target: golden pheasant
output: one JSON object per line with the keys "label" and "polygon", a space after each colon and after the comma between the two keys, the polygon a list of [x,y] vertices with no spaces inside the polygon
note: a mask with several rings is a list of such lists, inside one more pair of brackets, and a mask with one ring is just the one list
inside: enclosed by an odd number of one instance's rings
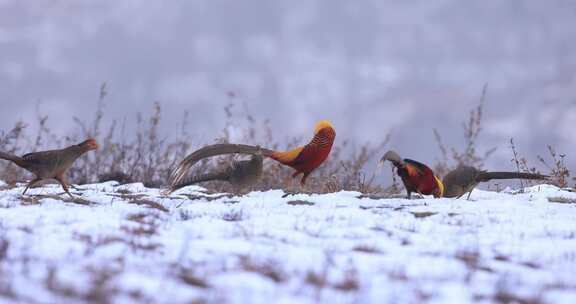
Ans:
{"label": "golden pheasant", "polygon": [[[204,147],[194,152],[188,156],[181,162],[172,175],[170,186],[167,192],[168,194],[186,186],[208,181],[224,181],[228,182],[239,192],[256,184],[262,175],[263,163],[262,151],[258,148],[254,151],[252,146],[235,145],[227,144],[217,144]],[[187,177],[185,175],[189,168],[199,161],[208,157],[225,154],[230,154],[233,153],[243,153],[252,154],[251,159],[243,161],[234,161],[230,166],[223,170]]]}
{"label": "golden pheasant", "polygon": [[429,167],[419,162],[409,159],[402,159],[395,151],[387,151],[381,159],[379,163],[381,167],[387,159],[389,161],[397,168],[397,173],[401,178],[406,189],[408,199],[410,199],[413,191],[424,195],[432,195],[437,198],[442,197],[444,193],[444,185]]}
{"label": "golden pheasant", "polygon": [[[292,167],[296,170],[292,177],[302,174],[301,184],[304,185],[308,176],[319,166],[325,161],[331,150],[336,134],[330,122],[323,120],[316,124],[313,138],[307,145],[287,151],[275,151],[257,146],[238,144],[218,144],[207,146],[187,156],[172,173],[170,179],[170,187],[173,188],[186,183],[186,175],[190,167],[202,159],[208,157],[226,154],[235,154],[239,153],[256,155],[261,154],[262,156],[271,158],[279,162],[284,165]],[[189,181],[195,180],[192,176]],[[217,176],[222,180],[223,176]]]}
{"label": "golden pheasant", "polygon": [[277,151],[264,151],[264,155],[269,157],[279,162],[296,170],[292,176],[295,177],[302,173],[301,185],[304,185],[308,176],[327,159],[334,142],[336,134],[334,129],[330,122],[326,120],[322,120],[316,124],[313,138],[307,145],[283,152]]}
{"label": "golden pheasant", "polygon": [[20,167],[29,171],[37,176],[33,180],[29,182],[22,194],[25,194],[30,187],[42,180],[49,179],[55,179],[60,183],[66,193],[72,197],[68,189],[64,174],[80,156],[87,152],[98,148],[97,142],[93,139],[89,139],[77,145],[73,145],[63,149],[38,152],[26,154],[21,157],[3,152],[0,152],[0,158],[11,161]]}
{"label": "golden pheasant", "polygon": [[471,193],[480,182],[486,182],[493,179],[520,179],[545,180],[549,178],[549,176],[532,173],[508,172],[490,172],[477,169],[473,167],[462,165],[450,172],[444,177],[443,182],[445,189],[444,197],[448,197],[450,198],[455,197],[459,198],[468,192],[468,200]]}

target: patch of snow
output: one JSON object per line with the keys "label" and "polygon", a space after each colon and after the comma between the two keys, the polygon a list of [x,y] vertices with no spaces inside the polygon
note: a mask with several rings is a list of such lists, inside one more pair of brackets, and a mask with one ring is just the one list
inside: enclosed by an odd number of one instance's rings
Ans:
{"label": "patch of snow", "polygon": [[[56,184],[28,190],[31,196],[22,197],[23,185],[0,191],[0,300],[20,302],[44,299],[48,302],[92,301],[138,303],[144,302],[185,303],[200,301],[224,303],[392,303],[400,302],[459,303],[508,299],[519,302],[573,303],[576,298],[576,203],[576,194],[548,185],[530,187],[521,191],[507,189],[499,193],[475,190],[470,199],[377,199],[359,198],[358,192],[343,192],[320,195],[298,195],[284,198],[282,191],[253,192],[241,197],[228,197],[221,194],[206,194],[204,189],[198,186],[186,187],[168,197],[162,195],[161,190],[148,188],[140,183],[121,185],[115,182],[79,186],[71,192],[81,199],[75,203],[65,196]],[[566,203],[552,203],[549,198],[563,198]]]}

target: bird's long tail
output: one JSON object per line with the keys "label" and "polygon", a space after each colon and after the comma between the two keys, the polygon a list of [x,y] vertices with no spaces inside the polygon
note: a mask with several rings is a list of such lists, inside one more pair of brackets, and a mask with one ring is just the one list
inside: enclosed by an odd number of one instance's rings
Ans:
{"label": "bird's long tail", "polygon": [[228,181],[230,177],[228,173],[224,172],[219,172],[217,173],[209,173],[196,175],[187,177],[181,180],[179,183],[171,185],[169,189],[168,188],[168,193],[170,193],[187,186],[209,181]]}
{"label": "bird's long tail", "polygon": [[187,173],[190,168],[199,161],[205,158],[227,154],[234,154],[238,153],[245,154],[253,154],[262,153],[263,156],[268,156],[275,152],[274,151],[256,146],[239,144],[215,144],[213,145],[206,146],[192,153],[185,158],[172,173],[170,177],[170,183],[171,187],[175,185],[182,184],[186,178]]}
{"label": "bird's long tail", "polygon": [[23,166],[24,165],[24,161],[21,157],[11,154],[3,152],[0,152],[0,159],[3,159],[8,160],[13,162],[19,166]]}
{"label": "bird's long tail", "polygon": [[521,179],[540,180],[544,180],[549,179],[549,176],[540,174],[532,173],[510,172],[480,172],[477,178],[477,182],[485,182],[494,179]]}

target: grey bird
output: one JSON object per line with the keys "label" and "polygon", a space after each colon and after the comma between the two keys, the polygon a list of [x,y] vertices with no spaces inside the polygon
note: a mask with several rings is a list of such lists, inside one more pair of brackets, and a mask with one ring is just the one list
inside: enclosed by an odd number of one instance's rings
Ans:
{"label": "grey bird", "polygon": [[[255,185],[261,179],[263,168],[263,152],[261,148],[247,145],[223,144],[216,144],[201,148],[186,157],[172,173],[169,188],[167,191],[168,194],[186,186],[209,181],[222,181],[230,183],[238,193]],[[187,176],[188,170],[199,161],[208,157],[229,154],[238,154],[236,153],[247,154],[251,154],[250,160],[235,161],[228,167],[221,170],[193,176]]]}
{"label": "grey bird", "polygon": [[73,197],[69,191],[67,182],[65,178],[65,173],[73,164],[78,158],[87,152],[99,148],[95,139],[89,139],[79,144],[70,146],[63,149],[29,153],[22,156],[18,156],[3,152],[0,152],[0,159],[8,160],[27,170],[35,175],[35,179],[29,182],[22,194],[24,195],[28,189],[43,180],[50,179],[54,179],[58,181],[67,194]]}
{"label": "grey bird", "polygon": [[486,182],[495,179],[520,179],[541,180],[545,180],[549,179],[549,176],[533,173],[509,172],[490,172],[476,169],[474,167],[462,165],[451,171],[444,177],[443,182],[445,188],[444,197],[450,198],[455,197],[459,198],[468,192],[468,200],[471,193],[478,184],[482,182]]}

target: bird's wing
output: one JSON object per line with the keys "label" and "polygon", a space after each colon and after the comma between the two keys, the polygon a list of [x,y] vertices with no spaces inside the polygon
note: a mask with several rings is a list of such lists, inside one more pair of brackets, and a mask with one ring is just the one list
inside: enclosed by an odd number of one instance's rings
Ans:
{"label": "bird's wing", "polygon": [[427,171],[431,171],[431,169],[425,165],[419,162],[409,159],[403,159],[406,164],[406,169],[408,172],[410,176],[419,175],[424,175]]}
{"label": "bird's wing", "polygon": [[170,179],[170,184],[173,185],[181,183],[186,176],[189,169],[195,164],[202,159],[219,155],[240,153],[245,154],[255,154],[260,152],[264,155],[269,155],[274,154],[272,150],[261,148],[256,146],[239,144],[214,144],[201,148],[190,154],[178,165],[172,173]]}
{"label": "bird's wing", "polygon": [[52,150],[48,151],[36,152],[26,154],[21,157],[26,162],[33,165],[51,165],[58,161],[62,156],[61,150]]}

